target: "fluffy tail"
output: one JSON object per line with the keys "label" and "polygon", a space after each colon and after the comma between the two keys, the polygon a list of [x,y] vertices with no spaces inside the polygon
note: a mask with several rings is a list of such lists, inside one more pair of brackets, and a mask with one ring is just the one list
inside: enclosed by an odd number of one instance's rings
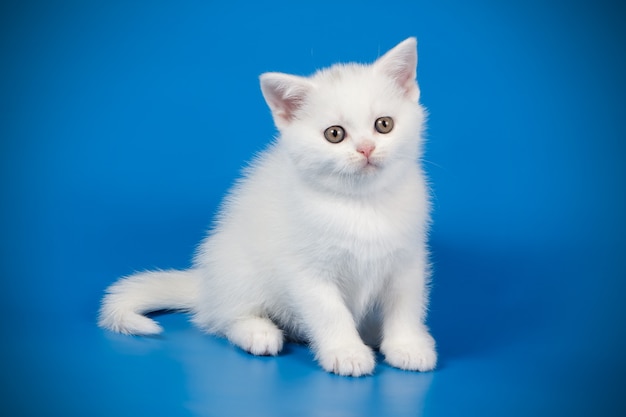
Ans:
{"label": "fluffy tail", "polygon": [[163,330],[155,321],[145,316],[145,313],[166,309],[193,310],[196,304],[200,278],[194,269],[182,271],[172,270],[140,273],[121,279],[106,290],[106,294],[103,299],[99,315],[98,325],[109,330],[126,334],[147,335],[159,334]]}

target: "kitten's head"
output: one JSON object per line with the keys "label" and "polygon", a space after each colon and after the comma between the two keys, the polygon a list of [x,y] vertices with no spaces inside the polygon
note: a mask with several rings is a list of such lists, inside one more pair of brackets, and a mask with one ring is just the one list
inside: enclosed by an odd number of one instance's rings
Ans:
{"label": "kitten's head", "polygon": [[419,158],[421,135],[424,113],[419,103],[419,89],[415,80],[417,59],[416,38],[408,38],[370,65],[351,64],[337,65],[319,71],[309,78],[279,73],[266,73],[261,76],[261,89],[272,112],[275,123],[280,132],[279,145],[286,150],[302,178],[318,186],[338,192],[361,192],[382,187]]}

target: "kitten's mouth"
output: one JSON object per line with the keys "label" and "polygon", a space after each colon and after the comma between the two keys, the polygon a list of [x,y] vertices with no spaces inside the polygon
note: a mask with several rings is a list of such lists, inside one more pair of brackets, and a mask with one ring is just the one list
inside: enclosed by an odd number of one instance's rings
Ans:
{"label": "kitten's mouth", "polygon": [[375,158],[361,158],[357,161],[354,161],[353,169],[353,173],[359,175],[371,175],[379,171],[382,167],[380,161]]}
{"label": "kitten's mouth", "polygon": [[374,161],[373,160],[368,158],[364,162],[362,169],[363,170],[367,172],[372,172],[378,169],[379,169],[379,165]]}

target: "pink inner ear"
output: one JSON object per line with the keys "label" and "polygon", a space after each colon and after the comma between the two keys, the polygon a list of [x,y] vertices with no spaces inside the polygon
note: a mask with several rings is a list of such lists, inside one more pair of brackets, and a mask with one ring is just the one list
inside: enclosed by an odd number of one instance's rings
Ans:
{"label": "pink inner ear", "polygon": [[396,81],[398,85],[402,88],[407,96],[412,99],[417,99],[419,95],[419,90],[415,79],[416,75],[417,60],[416,41],[413,37],[402,42],[382,56],[375,64],[377,66],[389,76]]}
{"label": "pink inner ear", "polygon": [[276,73],[268,73],[261,76],[261,88],[266,101],[272,112],[275,122],[278,126],[292,121],[295,117],[296,112],[301,108],[311,87],[310,83],[304,78],[286,74]]}
{"label": "pink inner ear", "polygon": [[276,100],[275,105],[276,108],[275,115],[288,122],[292,121],[295,117],[295,113],[301,106],[304,98],[297,96],[291,97],[283,97]]}
{"label": "pink inner ear", "polygon": [[419,90],[417,84],[415,80],[416,74],[414,70],[410,72],[405,72],[398,74],[397,80],[400,86],[403,87],[405,93],[409,98],[413,99],[417,99],[419,95]]}

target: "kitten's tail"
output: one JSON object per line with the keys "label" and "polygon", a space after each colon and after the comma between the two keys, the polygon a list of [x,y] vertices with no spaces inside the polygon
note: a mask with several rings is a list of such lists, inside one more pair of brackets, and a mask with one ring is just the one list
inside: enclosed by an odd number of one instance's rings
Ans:
{"label": "kitten's tail", "polygon": [[146,313],[167,309],[184,310],[191,311],[195,308],[199,286],[200,277],[197,270],[190,269],[185,271],[171,270],[138,273],[121,279],[109,287],[103,300],[99,314],[98,325],[109,330],[126,334],[147,335],[159,334],[163,330],[155,321],[145,316]]}

